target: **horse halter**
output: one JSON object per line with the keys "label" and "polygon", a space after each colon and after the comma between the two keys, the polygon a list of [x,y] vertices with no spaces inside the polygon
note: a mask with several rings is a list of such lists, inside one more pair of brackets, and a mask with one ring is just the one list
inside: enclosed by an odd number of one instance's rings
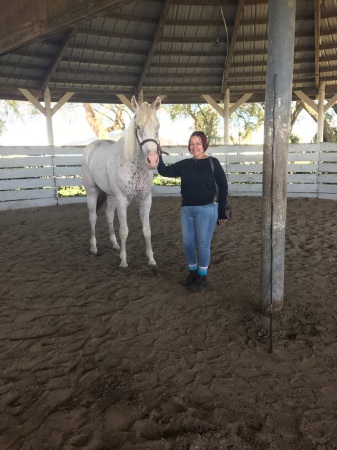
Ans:
{"label": "horse halter", "polygon": [[157,151],[158,155],[160,155],[162,151],[160,146],[160,142],[158,142],[154,139],[145,139],[144,141],[140,142],[138,135],[137,127],[135,127],[135,133],[137,141],[141,150],[143,145],[149,142],[154,142],[157,146]]}

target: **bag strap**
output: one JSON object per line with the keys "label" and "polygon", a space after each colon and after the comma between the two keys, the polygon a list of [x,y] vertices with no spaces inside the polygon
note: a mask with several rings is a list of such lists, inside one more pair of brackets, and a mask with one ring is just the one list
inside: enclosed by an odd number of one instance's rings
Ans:
{"label": "bag strap", "polygon": [[[228,220],[231,220],[232,216],[232,207],[227,195],[226,211],[226,215]],[[216,196],[218,196],[219,192],[219,188],[216,182],[214,174],[214,165],[213,160],[211,156],[209,156],[210,165],[212,170],[216,188]],[[218,199],[215,200],[218,201]]]}
{"label": "bag strap", "polygon": [[214,174],[214,165],[213,161],[212,156],[207,157],[209,158],[210,165],[213,173],[213,177],[215,182],[216,192],[217,196],[219,192],[219,188],[216,182]]}
{"label": "bag strap", "polygon": [[213,174],[214,177],[214,165],[213,161],[212,156],[208,156],[211,167]]}

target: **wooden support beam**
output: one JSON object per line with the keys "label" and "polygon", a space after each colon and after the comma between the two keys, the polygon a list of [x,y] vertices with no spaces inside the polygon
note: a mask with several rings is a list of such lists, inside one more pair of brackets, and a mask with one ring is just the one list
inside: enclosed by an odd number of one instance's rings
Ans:
{"label": "wooden support beam", "polygon": [[230,44],[228,52],[226,57],[224,70],[222,80],[222,86],[221,93],[225,95],[225,92],[227,88],[227,84],[233,58],[235,48],[238,36],[238,31],[240,26],[245,0],[239,0],[237,8],[235,20],[233,29],[232,34],[230,38]]}
{"label": "wooden support beam", "polygon": [[318,112],[318,117],[317,126],[318,124],[317,131],[317,140],[318,144],[323,142],[324,122],[324,110],[325,90],[325,83],[321,81],[319,88]]}
{"label": "wooden support beam", "polygon": [[303,102],[307,104],[317,113],[318,113],[318,105],[311,99],[305,94],[301,91],[294,91],[294,95],[295,93]]}
{"label": "wooden support beam", "polygon": [[314,10],[315,32],[315,85],[317,89],[319,88],[320,84],[320,72],[319,68],[320,56],[320,40],[321,18],[321,0],[315,0]]}
{"label": "wooden support beam", "polygon": [[51,112],[53,116],[57,111],[61,109],[63,105],[67,103],[70,98],[74,95],[74,92],[68,92],[52,107]]}
{"label": "wooden support beam", "polygon": [[[276,0],[270,0],[268,6],[268,55],[264,128],[263,165],[262,241],[261,280],[261,304],[263,311],[270,313],[282,309],[284,297],[285,228],[286,224],[288,155],[290,111],[292,94],[292,81],[294,52],[296,0],[290,0],[283,2]],[[270,340],[270,352],[272,352],[272,334]]]}
{"label": "wooden support beam", "polygon": [[127,0],[50,0],[18,0],[14,1],[0,0],[0,55],[38,39],[65,29],[78,22],[100,14],[128,3]]}
{"label": "wooden support beam", "polygon": [[43,107],[39,101],[31,92],[26,89],[22,89],[20,88],[18,89],[25,98],[29,101],[44,115],[46,115],[46,111],[45,107]]}
{"label": "wooden support beam", "polygon": [[171,6],[172,0],[165,0],[155,33],[147,56],[143,67],[141,75],[138,80],[136,88],[136,94],[138,95],[143,85],[144,80],[151,63],[151,61],[155,53],[159,40],[161,37],[166,17]]}
{"label": "wooden support beam", "polygon": [[243,95],[235,104],[231,105],[229,109],[229,113],[230,115],[234,112],[243,104],[254,94],[252,93],[247,93]]}
{"label": "wooden support beam", "polygon": [[68,47],[70,39],[71,39],[75,32],[75,29],[71,29],[66,32],[60,47],[58,51],[54,56],[53,60],[49,66],[44,77],[44,78],[40,84],[40,87],[43,92],[47,87],[49,81],[56,70],[66,51]]}
{"label": "wooden support beam", "polygon": [[[36,107],[42,114],[46,116],[46,108],[42,106],[39,100],[28,90],[19,88],[18,90],[22,93],[22,95]],[[52,117],[74,94],[74,92],[67,92],[51,109],[50,107],[50,113]],[[50,98],[50,93],[48,94],[47,92],[47,98]],[[44,94],[44,98],[46,98],[46,94]]]}
{"label": "wooden support beam", "polygon": [[230,115],[250,98],[254,94],[250,93],[244,94],[236,103],[230,106],[230,93],[229,89],[226,89],[224,100],[224,105],[223,109],[210,95],[203,94],[202,96],[210,106],[211,106],[222,116],[224,123],[224,142],[227,146],[230,144],[229,131],[229,123]]}
{"label": "wooden support beam", "polygon": [[224,126],[224,142],[225,146],[230,144],[229,127],[229,120],[230,112],[229,114],[230,104],[230,91],[228,88],[225,90],[224,101],[224,110],[223,114]]}
{"label": "wooden support beam", "polygon": [[335,94],[324,106],[324,112],[325,112],[333,106],[337,101],[337,94]]}
{"label": "wooden support beam", "polygon": [[[234,112],[243,104],[254,94],[252,93],[246,93],[234,104],[229,107],[229,115],[230,115]],[[206,95],[202,95],[202,96],[210,106],[212,106],[222,117],[224,113],[224,108],[223,108],[209,95],[204,94]]]}
{"label": "wooden support beam", "polygon": [[52,118],[55,113],[74,95],[74,92],[69,92],[64,95],[52,108],[51,104],[51,100],[50,91],[48,87],[44,91],[44,99],[45,107],[43,107],[39,101],[31,92],[26,89],[18,89],[26,99],[32,103],[46,118],[47,133],[48,141],[48,145],[54,145],[53,127]]}
{"label": "wooden support beam", "polygon": [[134,113],[134,111],[132,107],[131,103],[125,95],[121,94],[116,94],[116,95],[121,102],[126,106],[127,106],[132,113]]}
{"label": "wooden support beam", "polygon": [[46,119],[47,133],[48,141],[48,145],[54,145],[53,123],[52,120],[52,112],[51,103],[50,92],[49,88],[46,88],[44,92],[45,111],[46,111],[45,115]]}
{"label": "wooden support beam", "polygon": [[212,106],[222,117],[224,113],[224,109],[209,95],[205,95],[207,94],[203,95],[202,96],[207,103],[211,106]]}

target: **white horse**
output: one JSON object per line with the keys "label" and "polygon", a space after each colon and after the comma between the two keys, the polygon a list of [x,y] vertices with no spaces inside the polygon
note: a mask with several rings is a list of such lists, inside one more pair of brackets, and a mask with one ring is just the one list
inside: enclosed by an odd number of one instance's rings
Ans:
{"label": "white horse", "polygon": [[[159,96],[151,105],[145,101],[140,107],[133,96],[131,102],[135,114],[122,139],[115,143],[106,140],[94,141],[85,148],[83,153],[82,168],[83,183],[87,194],[87,204],[89,211],[89,220],[91,228],[90,253],[97,256],[97,244],[95,234],[95,228],[97,217],[97,210],[107,199],[106,216],[109,228],[110,238],[114,249],[120,249],[121,266],[122,270],[127,268],[126,242],[128,234],[127,209],[132,200],[136,200],[139,205],[139,209],[143,232],[146,244],[146,254],[148,258],[148,263],[154,270],[157,266],[153,256],[151,240],[151,231],[149,218],[152,201],[152,184],[153,170],[158,167],[160,147],[158,136],[159,132],[159,121],[156,113],[162,103]],[[119,225],[120,247],[117,242],[113,224],[115,208],[118,212]]]}

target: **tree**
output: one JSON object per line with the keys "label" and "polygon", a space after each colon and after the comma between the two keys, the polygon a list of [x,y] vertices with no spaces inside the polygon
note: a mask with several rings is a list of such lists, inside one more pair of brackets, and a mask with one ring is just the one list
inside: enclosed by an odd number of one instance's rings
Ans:
{"label": "tree", "polygon": [[303,109],[303,103],[299,101],[295,102],[292,102],[291,111],[291,130]]}
{"label": "tree", "polygon": [[295,144],[299,143],[300,139],[301,138],[297,135],[291,133],[289,139],[289,143],[294,144]]}
{"label": "tree", "polygon": [[6,131],[8,124],[12,124],[15,120],[20,119],[22,122],[27,115],[32,116],[37,115],[39,112],[30,102],[26,101],[1,100],[0,100],[0,135]]}
{"label": "tree", "polygon": [[220,117],[218,113],[211,107],[197,104],[177,104],[175,105],[164,105],[163,109],[167,111],[172,121],[178,118],[192,118],[194,123],[194,130],[203,131],[207,136],[209,140],[210,144],[216,143],[218,139],[218,128],[220,121]]}
{"label": "tree", "polygon": [[[336,129],[330,124],[331,120],[331,115],[327,114],[325,114],[324,118],[323,133],[323,137],[325,142],[332,142],[336,141]],[[303,102],[302,101],[303,107],[313,119],[317,122],[318,120],[318,113],[317,113],[305,103]],[[317,139],[317,134],[316,137]]]}
{"label": "tree", "polygon": [[[110,139],[109,132],[119,130],[124,131],[126,127],[126,122],[130,115],[125,105],[95,104],[88,103],[82,104],[72,103],[68,103],[62,107],[60,113],[70,122],[76,115],[75,109],[84,106],[86,113],[86,118],[88,122],[95,134],[100,139]],[[0,135],[5,132],[8,125],[18,120],[24,121],[25,118],[34,116],[41,113],[29,102],[25,101],[0,100]]]}
{"label": "tree", "polygon": [[258,130],[263,123],[264,119],[264,108],[262,103],[246,103],[241,106],[230,116],[231,140],[235,143],[241,144],[248,140],[252,136],[253,132]]}
{"label": "tree", "polygon": [[[337,108],[336,104],[330,109],[334,112],[326,112],[324,116],[323,133],[323,138],[325,142],[337,142],[337,130],[334,124],[336,118]],[[298,101],[293,103],[291,117],[291,127],[293,126],[298,117],[302,110],[305,110],[317,124],[318,118],[318,113],[311,108],[308,104],[302,101]],[[313,138],[313,142],[316,142],[317,138],[317,132]]]}
{"label": "tree", "polygon": [[84,103],[84,107],[86,112],[86,118],[90,126],[94,132],[98,139],[109,139],[111,131],[117,131],[119,130],[124,131],[126,127],[125,118],[129,115],[126,107],[122,104],[117,105],[111,104],[100,104]]}

